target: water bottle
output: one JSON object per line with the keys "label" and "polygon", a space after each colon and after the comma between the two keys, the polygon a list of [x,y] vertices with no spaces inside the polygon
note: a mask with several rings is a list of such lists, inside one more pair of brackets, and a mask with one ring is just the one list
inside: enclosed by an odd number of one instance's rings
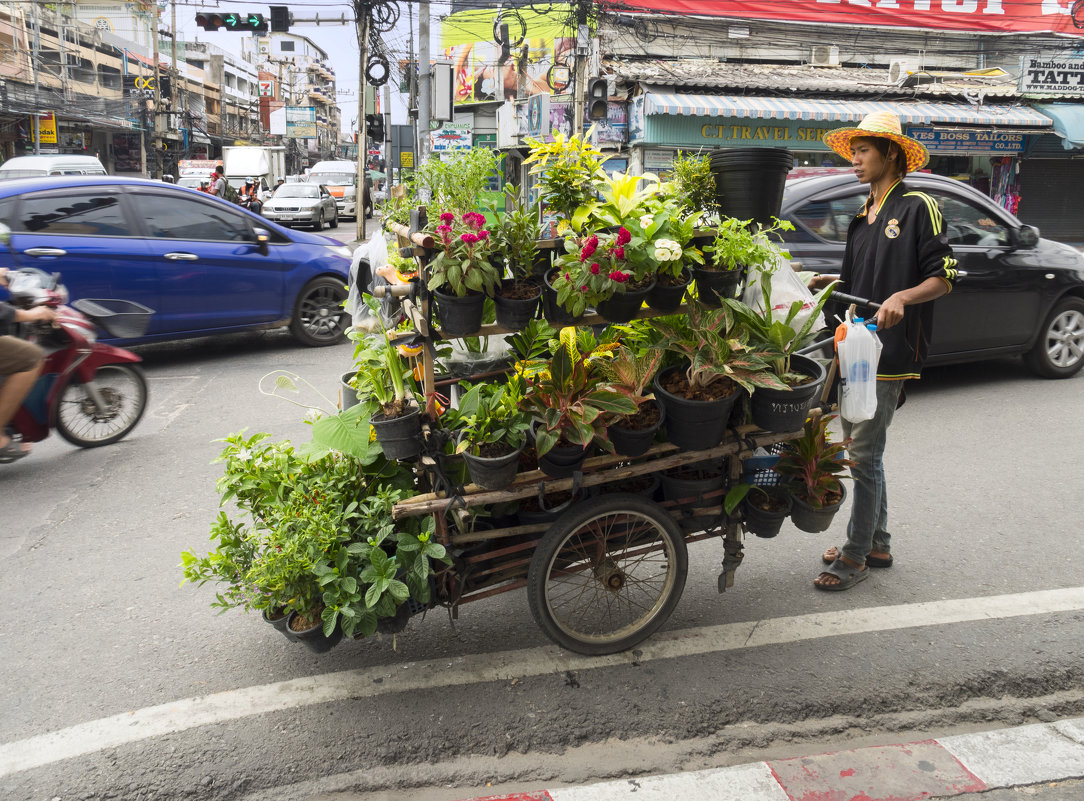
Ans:
{"label": "water bottle", "polygon": [[840,368],[842,385],[840,407],[841,415],[850,422],[860,422],[871,419],[876,411],[876,377],[880,351],[880,341],[874,332],[877,327],[873,324],[866,324],[863,318],[855,318],[847,323],[846,337],[839,343]]}

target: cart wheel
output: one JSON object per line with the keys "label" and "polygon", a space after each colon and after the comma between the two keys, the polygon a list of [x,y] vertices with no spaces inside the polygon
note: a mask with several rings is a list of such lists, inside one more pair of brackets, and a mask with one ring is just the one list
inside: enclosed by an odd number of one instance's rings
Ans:
{"label": "cart wheel", "polygon": [[558,645],[580,654],[601,655],[627,650],[647,638],[664,624],[679,600],[686,578],[688,565],[685,539],[671,517],[658,504],[633,494],[611,494],[577,504],[558,518],[543,537],[530,561],[527,588],[530,611],[542,631]]}

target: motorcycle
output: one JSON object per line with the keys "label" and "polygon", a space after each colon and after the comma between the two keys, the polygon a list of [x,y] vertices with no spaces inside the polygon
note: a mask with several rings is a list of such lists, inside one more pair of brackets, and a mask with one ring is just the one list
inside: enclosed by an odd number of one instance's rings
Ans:
{"label": "motorcycle", "polygon": [[241,207],[256,214],[262,214],[263,203],[259,198],[250,196],[242,193],[237,202]]}
{"label": "motorcycle", "polygon": [[[138,354],[97,341],[97,327],[118,338],[141,336],[154,310],[127,300],[80,299],[67,306],[68,294],[58,273],[50,274],[32,267],[10,270],[7,275],[11,306],[27,309],[46,304],[57,311],[55,323],[18,323],[22,337],[39,345],[46,354],[41,374],[15,413],[5,432],[14,440],[29,443],[43,441],[54,427],[65,440],[78,447],[89,448],[110,444],[126,436],[140,420],[146,408],[148,392]],[[7,239],[0,230],[0,243]]]}

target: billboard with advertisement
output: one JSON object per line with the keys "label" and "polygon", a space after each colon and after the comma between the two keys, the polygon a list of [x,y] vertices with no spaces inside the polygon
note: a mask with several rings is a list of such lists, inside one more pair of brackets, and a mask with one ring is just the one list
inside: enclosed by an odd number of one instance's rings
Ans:
{"label": "billboard with advertisement", "polygon": [[286,137],[291,138],[315,138],[317,134],[315,106],[305,106],[301,107],[286,107]]}
{"label": "billboard with advertisement", "polygon": [[57,144],[57,129],[55,116],[53,112],[44,112],[37,116],[38,131],[40,144]]}

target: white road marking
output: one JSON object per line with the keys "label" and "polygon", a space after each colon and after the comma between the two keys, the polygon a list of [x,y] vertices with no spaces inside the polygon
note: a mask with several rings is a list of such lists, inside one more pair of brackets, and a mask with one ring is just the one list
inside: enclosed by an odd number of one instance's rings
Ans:
{"label": "white road marking", "polygon": [[317,704],[438,687],[478,684],[575,670],[580,671],[643,662],[864,633],[1083,610],[1084,587],[830,612],[721,625],[661,633],[639,646],[638,656],[627,653],[598,657],[581,657],[554,646],[482,654],[411,664],[380,666],[296,679],[180,700],[88,722],[0,746],[0,777],[126,744],[207,725]]}
{"label": "white road marking", "polygon": [[546,791],[554,801],[610,801],[633,798],[639,801],[672,801],[683,798],[694,799],[712,799],[716,801],[790,801],[790,797],[773,776],[770,768],[764,761],[721,769],[712,769],[676,774],[652,776],[627,780],[613,781],[571,788],[554,789]]}
{"label": "white road marking", "polygon": [[965,767],[991,787],[1002,787],[1059,780],[1069,776],[1084,776],[1084,744],[1075,741],[1055,727],[1043,724],[1033,724],[1012,729],[938,738],[938,742],[955,756]]}

